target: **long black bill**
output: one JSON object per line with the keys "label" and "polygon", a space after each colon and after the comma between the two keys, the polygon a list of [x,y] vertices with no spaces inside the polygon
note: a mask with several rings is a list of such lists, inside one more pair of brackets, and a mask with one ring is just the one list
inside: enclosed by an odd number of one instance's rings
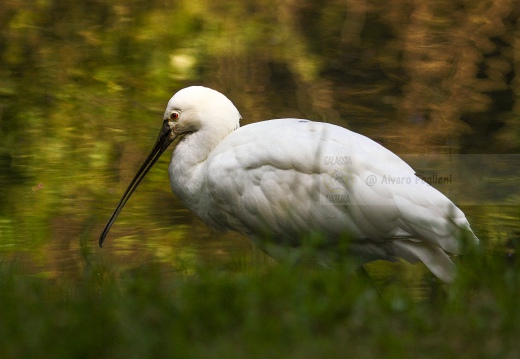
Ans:
{"label": "long black bill", "polygon": [[99,246],[102,247],[104,241],[111,227],[126,203],[134,191],[150,169],[154,165],[161,155],[173,141],[176,136],[173,132],[167,120],[165,120],[160,132],[157,140],[152,150],[132,180],[122,197],[119,203],[105,227],[99,239]]}

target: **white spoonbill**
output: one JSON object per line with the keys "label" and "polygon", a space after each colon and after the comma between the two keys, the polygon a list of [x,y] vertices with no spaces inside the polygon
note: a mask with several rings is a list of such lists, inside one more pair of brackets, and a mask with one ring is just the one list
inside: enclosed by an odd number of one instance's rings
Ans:
{"label": "white spoonbill", "polygon": [[446,253],[460,253],[462,239],[478,243],[463,212],[441,193],[415,176],[415,171],[395,154],[368,138],[335,125],[299,119],[275,119],[239,127],[241,117],[238,110],[226,96],[214,90],[199,86],[181,89],[170,99],[163,117],[163,123],[156,144],[133,179],[101,235],[99,242],[101,247],[111,226],[127,201],[144,176],[175,138],[180,137],[173,152],[169,168],[171,190],[182,200],[184,204],[207,224],[220,230],[234,230],[249,237],[269,254],[276,256],[273,250],[279,246],[296,247],[302,244],[303,239],[315,234],[321,235],[323,248],[338,249],[348,238],[348,251],[362,263],[377,259],[394,260],[402,258],[410,262],[422,261],[437,277],[448,282],[455,276],[455,266]]}

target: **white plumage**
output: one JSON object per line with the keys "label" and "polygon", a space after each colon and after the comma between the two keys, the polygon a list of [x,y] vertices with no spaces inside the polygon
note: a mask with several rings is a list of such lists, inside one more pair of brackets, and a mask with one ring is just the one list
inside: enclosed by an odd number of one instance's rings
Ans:
{"label": "white plumage", "polygon": [[346,237],[350,240],[349,250],[362,263],[376,259],[394,260],[399,257],[411,262],[421,261],[437,276],[445,281],[451,281],[455,273],[455,267],[446,253],[459,253],[461,237],[478,243],[463,213],[444,195],[415,176],[415,171],[395,154],[368,138],[335,125],[298,119],[280,119],[261,122],[239,127],[240,114],[233,104],[221,93],[204,87],[195,86],[186,88],[176,93],[169,102],[164,115],[164,125],[154,150],[133,181],[101,238],[100,245],[113,221],[137,184],[162,152],[175,137],[182,136],[174,150],[169,168],[171,188],[187,207],[209,225],[222,230],[235,230],[249,237],[269,253],[273,245],[298,246],[306,235],[320,233],[327,247],[334,251]]}

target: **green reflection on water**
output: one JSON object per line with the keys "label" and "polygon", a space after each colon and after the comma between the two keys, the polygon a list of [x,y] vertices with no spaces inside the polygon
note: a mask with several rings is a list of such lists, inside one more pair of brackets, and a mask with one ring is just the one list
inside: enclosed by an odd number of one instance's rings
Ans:
{"label": "green reflection on water", "polygon": [[[370,136],[398,153],[515,153],[520,149],[520,130],[517,98],[518,82],[510,81],[515,71],[512,55],[520,42],[512,40],[517,22],[496,13],[510,14],[515,2],[500,4],[502,13],[469,7],[450,11],[452,2],[430,1],[428,6],[399,7],[382,0],[365,9],[357,2],[306,3],[242,2],[215,1],[211,2],[167,1],[94,3],[43,1],[27,4],[18,0],[6,3],[0,19],[0,254],[21,260],[35,272],[55,273],[80,271],[98,254],[130,267],[147,260],[175,265],[182,257],[185,263],[202,259],[222,263],[250,252],[250,247],[239,237],[218,235],[206,228],[170,194],[166,170],[169,155],[165,155],[148,176],[120,216],[103,251],[96,248],[97,236],[128,182],[155,139],[165,104],[175,90],[195,82],[223,91],[236,103],[247,123],[275,117],[304,117],[340,124]],[[505,195],[504,205],[464,207],[478,234],[495,244],[518,240],[518,198]],[[481,18],[504,31],[500,33],[480,31]],[[502,172],[496,181],[515,181]]]}

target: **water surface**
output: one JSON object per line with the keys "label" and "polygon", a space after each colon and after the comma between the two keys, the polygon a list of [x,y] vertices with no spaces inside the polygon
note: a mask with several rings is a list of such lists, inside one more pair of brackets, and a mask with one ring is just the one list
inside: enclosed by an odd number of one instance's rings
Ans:
{"label": "water surface", "polygon": [[244,124],[278,117],[299,117],[334,123],[364,134],[402,155],[428,178],[451,176],[452,182],[432,184],[460,205],[486,247],[499,249],[519,241],[518,153],[520,149],[519,90],[513,53],[518,53],[518,14],[514,2],[462,7],[443,1],[420,1],[404,8],[388,1],[276,2],[216,2],[173,1],[85,3],[63,1],[7,2],[0,19],[0,259],[15,259],[31,273],[52,276],[76,276],[88,269],[92,261],[103,260],[125,270],[153,262],[163,263],[166,271],[188,271],[198,262],[239,269],[257,260],[259,255],[244,237],[234,234],[220,234],[206,227],[170,193],[166,169],[171,151],[167,151],[133,195],[114,226],[103,249],[97,247],[98,236],[124,190],[154,142],[167,101],[176,90],[194,84],[209,86],[226,94],[240,110]]}

